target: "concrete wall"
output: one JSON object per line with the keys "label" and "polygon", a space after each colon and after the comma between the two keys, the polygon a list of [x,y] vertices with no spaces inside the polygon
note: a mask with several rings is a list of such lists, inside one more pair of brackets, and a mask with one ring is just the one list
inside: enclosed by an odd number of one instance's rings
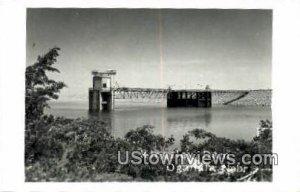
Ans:
{"label": "concrete wall", "polygon": [[[233,101],[227,105],[234,105],[255,106],[269,106],[271,105],[272,95],[272,90],[213,90],[212,93],[212,105],[214,106],[218,105],[222,105],[226,102],[234,100],[235,101]],[[246,93],[244,92],[250,92],[240,99],[239,97],[242,95]],[[233,99],[239,98],[238,101]]]}

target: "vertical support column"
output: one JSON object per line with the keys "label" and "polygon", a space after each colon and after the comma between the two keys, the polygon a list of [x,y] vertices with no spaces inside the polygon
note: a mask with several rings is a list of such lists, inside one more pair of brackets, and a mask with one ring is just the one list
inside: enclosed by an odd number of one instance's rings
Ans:
{"label": "vertical support column", "polygon": [[111,93],[111,110],[114,110],[115,104],[114,96],[114,92],[112,88]]}
{"label": "vertical support column", "polygon": [[89,90],[89,110],[92,111],[96,111],[94,112],[100,111],[100,90],[90,89]]}
{"label": "vertical support column", "polygon": [[212,105],[212,95],[211,91],[208,91],[207,94],[207,106],[209,109]]}

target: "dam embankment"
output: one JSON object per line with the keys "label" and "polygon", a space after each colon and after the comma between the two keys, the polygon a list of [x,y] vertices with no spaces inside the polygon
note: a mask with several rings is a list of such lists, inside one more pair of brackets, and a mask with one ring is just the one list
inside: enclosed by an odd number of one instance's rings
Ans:
{"label": "dam embankment", "polygon": [[262,90],[212,90],[212,106],[223,105],[248,106],[271,106],[272,98],[272,90],[270,89],[264,89]]}
{"label": "dam embankment", "polygon": [[[195,93],[198,92],[204,93],[207,92],[211,92],[209,100],[211,100],[211,106],[267,106],[271,106],[272,100],[272,89],[260,89],[258,90],[171,90],[177,93],[181,92],[180,97],[176,96],[174,97],[177,98],[186,99],[190,97],[194,99]],[[158,104],[161,106],[167,105],[167,100],[169,91],[165,89],[163,93],[161,93],[161,90],[152,90],[148,90],[134,89],[132,90],[126,90],[122,92],[121,91],[114,93],[115,99],[115,106],[126,104],[145,105],[153,105]],[[183,92],[188,93],[192,93],[193,96],[183,96],[182,94]]]}

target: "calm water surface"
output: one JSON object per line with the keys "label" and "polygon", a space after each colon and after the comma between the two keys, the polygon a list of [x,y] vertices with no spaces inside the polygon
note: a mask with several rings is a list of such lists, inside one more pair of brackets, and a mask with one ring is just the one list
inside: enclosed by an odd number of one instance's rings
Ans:
{"label": "calm water surface", "polygon": [[125,103],[117,103],[114,111],[110,113],[106,112],[101,112],[98,114],[89,114],[88,111],[86,102],[56,102],[49,105],[52,107],[45,112],[57,116],[62,116],[70,118],[76,118],[80,117],[89,118],[95,118],[103,120],[109,125],[112,135],[116,137],[122,137],[130,130],[145,125],[153,125],[155,128],[153,132],[167,136],[173,135],[177,144],[184,134],[193,129],[197,128],[201,128],[211,132],[221,137],[225,137],[233,139],[238,139],[251,140],[256,134],[257,129],[260,120],[271,119],[271,107],[251,107],[223,106],[206,109],[202,108],[168,108],[164,105],[155,103],[151,104]]}

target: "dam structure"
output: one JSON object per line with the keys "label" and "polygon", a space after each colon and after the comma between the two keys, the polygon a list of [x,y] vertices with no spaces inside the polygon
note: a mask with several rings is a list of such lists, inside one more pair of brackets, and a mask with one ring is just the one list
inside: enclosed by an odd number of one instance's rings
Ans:
{"label": "dam structure", "polygon": [[93,87],[89,89],[89,111],[97,112],[98,111],[110,111],[114,110],[115,100],[131,100],[129,101],[157,100],[166,101],[167,106],[168,108],[179,107],[195,107],[208,108],[216,106],[271,106],[272,94],[272,89],[246,90],[225,90],[203,89],[197,89],[175,90],[170,89],[142,88],[136,88],[113,86],[113,78],[116,74],[116,70],[108,70],[103,72],[92,71],[93,79]]}
{"label": "dam structure", "polygon": [[207,91],[193,90],[170,90],[167,94],[167,106],[168,108],[175,107],[197,107],[208,108],[212,106],[211,99],[211,91],[205,90]]}
{"label": "dam structure", "polygon": [[114,93],[112,85],[112,77],[117,74],[115,70],[108,70],[104,72],[92,71],[93,79],[93,87],[89,89],[89,111],[98,111],[102,110],[106,111],[110,111],[114,109],[114,97],[113,95]]}

